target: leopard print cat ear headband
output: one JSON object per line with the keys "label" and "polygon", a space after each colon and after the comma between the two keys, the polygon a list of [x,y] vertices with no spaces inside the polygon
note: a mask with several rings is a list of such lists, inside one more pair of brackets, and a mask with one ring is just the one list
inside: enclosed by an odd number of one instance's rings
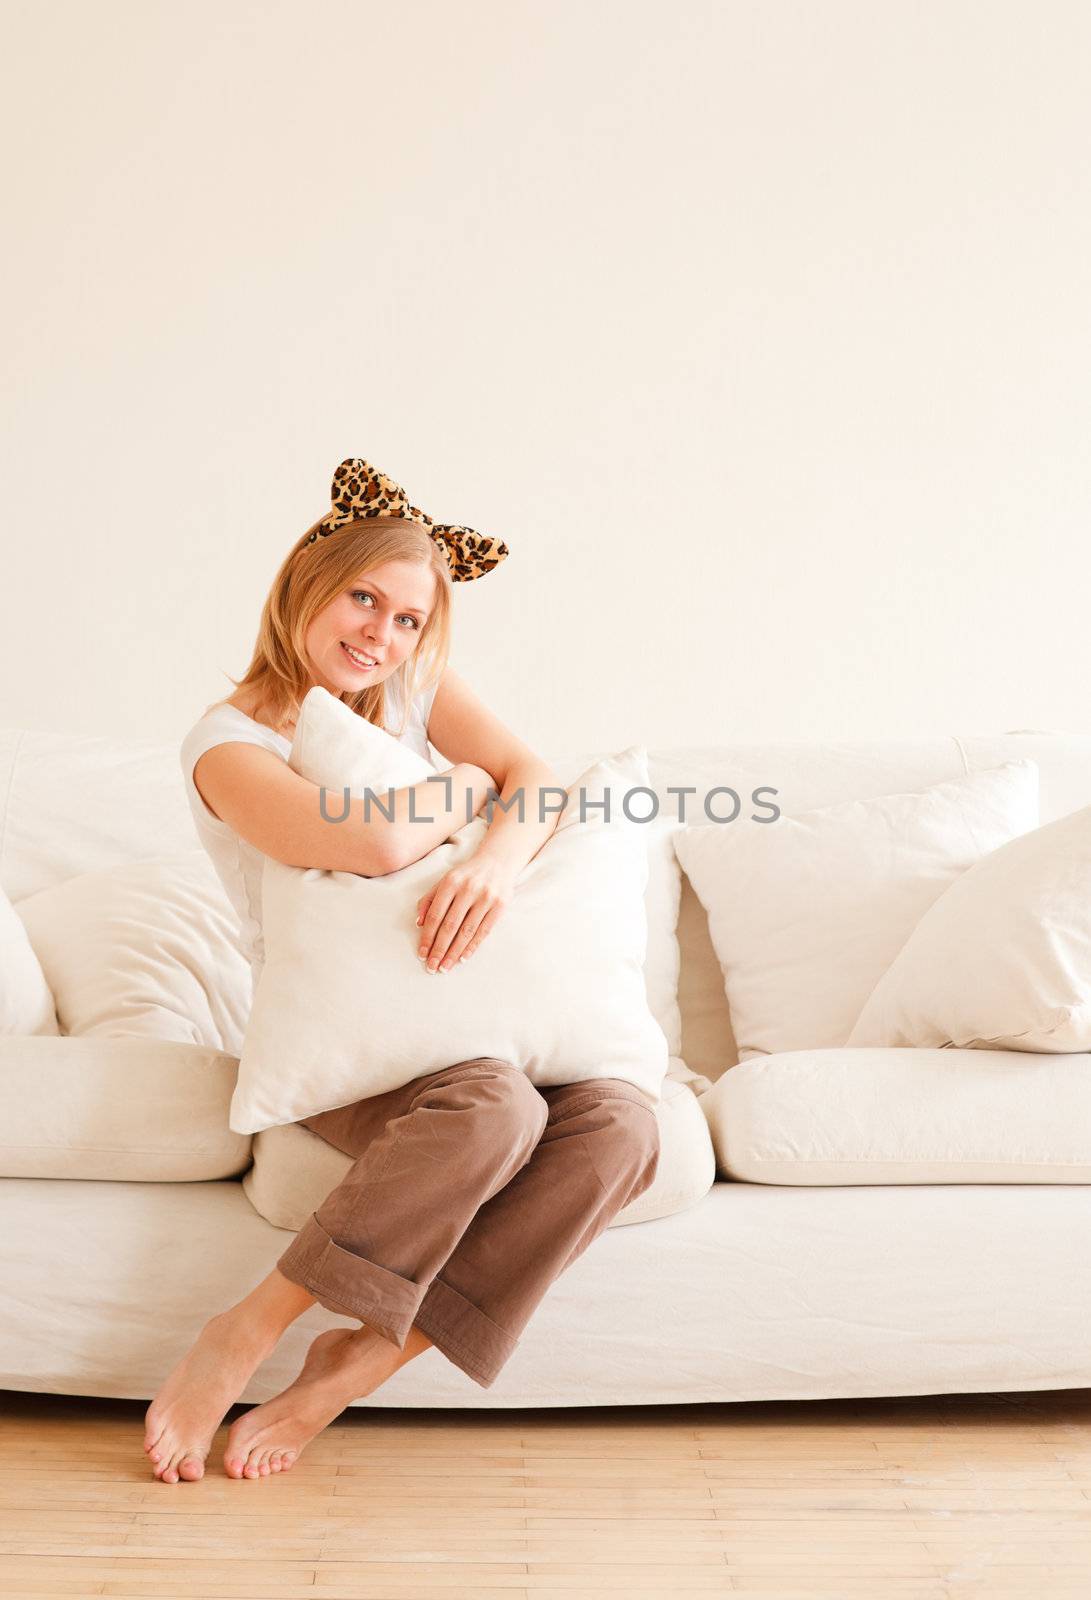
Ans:
{"label": "leopard print cat ear headband", "polygon": [[417,522],[424,526],[446,557],[452,581],[471,581],[481,577],[501,563],[510,554],[507,545],[494,537],[481,535],[461,525],[435,523],[427,514],[409,503],[405,490],[393,480],[361,458],[347,458],[337,468],[333,476],[331,491],[332,508],[310,534],[308,544],[361,517],[394,516]]}

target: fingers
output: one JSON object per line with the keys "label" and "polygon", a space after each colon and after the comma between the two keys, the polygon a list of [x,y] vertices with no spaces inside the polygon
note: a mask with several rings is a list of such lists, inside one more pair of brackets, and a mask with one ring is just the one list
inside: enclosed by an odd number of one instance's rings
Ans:
{"label": "fingers", "polygon": [[465,877],[454,871],[442,879],[418,903],[418,925],[421,929],[418,944],[418,955],[429,972],[448,971],[478,948],[507,906],[511,891],[504,875],[493,872]]}
{"label": "fingers", "polygon": [[475,929],[468,929],[465,923],[456,940],[456,944],[460,946],[457,950],[453,948],[451,954],[455,960],[465,960],[476,951],[499,917],[501,910],[500,906],[488,910]]}
{"label": "fingers", "polygon": [[453,901],[449,910],[440,921],[429,954],[423,938],[418,954],[423,960],[427,953],[427,971],[448,971],[461,960],[465,959],[477,949],[497,920],[503,909],[502,905],[489,905],[487,901],[467,890]]}
{"label": "fingers", "polygon": [[467,888],[452,897],[446,910],[442,909],[442,895],[437,892],[423,927],[418,952],[422,958],[426,957],[427,970],[433,971],[442,966],[446,971],[450,963],[445,960],[451,945],[466,915],[471,909],[475,900],[475,894]]}
{"label": "fingers", "polygon": [[482,929],[489,918],[495,919],[496,911],[489,911],[485,906],[478,906],[467,913],[452,939],[440,964],[440,970],[447,971],[458,962],[465,959],[480,942],[483,936]]}

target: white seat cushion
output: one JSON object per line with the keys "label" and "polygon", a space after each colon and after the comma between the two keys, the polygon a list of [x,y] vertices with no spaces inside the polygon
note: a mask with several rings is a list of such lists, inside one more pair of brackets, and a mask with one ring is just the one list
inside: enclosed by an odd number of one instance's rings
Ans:
{"label": "white seat cushion", "polygon": [[249,1166],[251,1138],[230,1131],[226,1117],[238,1067],[236,1058],[210,1048],[150,1038],[0,1038],[0,1177],[180,1182],[216,1180],[237,1176]]}
{"label": "white seat cushion", "polygon": [[[243,1187],[258,1213],[275,1226],[297,1232],[351,1167],[354,1159],[300,1124],[286,1124],[264,1130],[253,1136],[253,1165],[243,1180]],[[715,1157],[707,1123],[697,1098],[687,1084],[667,1077],[656,1109],[660,1130],[661,1149],[658,1169],[652,1185],[615,1216],[610,1226],[661,1218],[689,1208],[707,1195],[715,1180]]]}
{"label": "white seat cushion", "polygon": [[844,1047],[783,1052],[732,1066],[701,1098],[722,1176],[744,1182],[810,1185],[976,1183],[1091,1183],[1091,1056],[1059,1056],[996,1050]]}

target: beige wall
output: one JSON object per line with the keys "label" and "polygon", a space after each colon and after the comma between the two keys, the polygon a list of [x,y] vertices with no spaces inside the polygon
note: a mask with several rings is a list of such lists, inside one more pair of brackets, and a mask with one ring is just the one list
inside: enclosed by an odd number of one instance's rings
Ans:
{"label": "beige wall", "polygon": [[760,737],[817,738],[1034,728],[1091,731],[1085,675],[1091,520],[1091,120],[1087,92],[1091,7],[1082,4],[706,0],[431,0],[426,3],[50,1],[6,8],[4,246],[7,365],[2,724],[175,739],[245,669],[264,592],[289,543],[327,506],[330,472],[343,455],[363,454],[405,484],[417,505],[507,539],[512,557],[482,582],[458,587],[454,660],[515,730],[543,750]]}

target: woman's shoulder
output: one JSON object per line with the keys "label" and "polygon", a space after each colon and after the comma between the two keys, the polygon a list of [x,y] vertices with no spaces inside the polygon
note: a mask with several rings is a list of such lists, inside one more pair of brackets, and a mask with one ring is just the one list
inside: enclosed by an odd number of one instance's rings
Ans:
{"label": "woman's shoulder", "polygon": [[203,753],[218,744],[236,741],[256,744],[284,755],[291,746],[291,737],[280,733],[252,716],[238,705],[224,700],[206,708],[184,736],[181,745],[182,763],[191,768]]}

